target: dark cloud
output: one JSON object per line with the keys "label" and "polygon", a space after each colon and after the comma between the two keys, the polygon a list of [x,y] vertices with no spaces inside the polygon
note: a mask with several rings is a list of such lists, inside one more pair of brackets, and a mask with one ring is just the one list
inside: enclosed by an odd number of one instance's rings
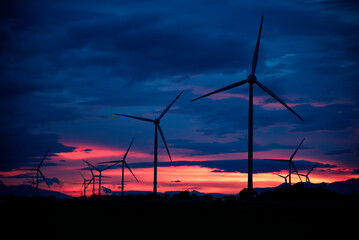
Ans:
{"label": "dark cloud", "polygon": [[[235,141],[227,143],[212,142],[208,143],[198,142],[194,142],[189,140],[181,139],[176,140],[171,140],[171,143],[174,148],[187,149],[193,150],[193,153],[189,154],[192,156],[201,155],[207,155],[224,153],[239,152],[247,152],[248,148],[247,147],[247,142],[245,138],[240,141]],[[254,144],[254,151],[268,151],[274,149],[291,149],[295,150],[298,146],[285,145],[273,144],[266,145]],[[301,149],[314,149],[311,147],[301,146]]]}
{"label": "dark cloud", "polygon": [[337,131],[346,129],[350,127],[358,127],[357,120],[359,117],[358,104],[330,104],[332,105],[314,107],[310,105],[303,105],[298,107],[299,111],[304,112],[303,117],[306,121],[292,130],[294,132],[299,132],[322,131]]}
{"label": "dark cloud", "polygon": [[175,180],[173,181],[170,182],[180,183],[182,181],[180,180]]}
{"label": "dark cloud", "polygon": [[2,153],[0,166],[1,166],[3,170],[10,170],[14,168],[29,166],[37,166],[42,158],[46,153],[48,149],[50,150],[45,163],[44,161],[44,165],[52,165],[48,161],[59,152],[71,152],[76,148],[65,146],[59,142],[59,137],[55,134],[29,134],[27,129],[23,128],[6,128],[2,127],[0,130],[0,143],[0,150]]}
{"label": "dark cloud", "polygon": [[[52,178],[46,178],[47,183],[51,186],[55,184],[60,184],[60,180],[58,178],[54,177]],[[39,179],[40,184],[41,182],[45,182],[44,181],[43,179]]]}
{"label": "dark cloud", "polygon": [[354,152],[350,149],[343,149],[341,150],[336,150],[323,153],[323,155],[338,155],[347,154],[351,154]]}

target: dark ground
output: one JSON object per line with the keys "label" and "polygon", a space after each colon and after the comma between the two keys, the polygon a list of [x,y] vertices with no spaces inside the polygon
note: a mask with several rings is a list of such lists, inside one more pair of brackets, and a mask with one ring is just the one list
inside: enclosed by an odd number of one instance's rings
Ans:
{"label": "dark ground", "polygon": [[[109,237],[109,239],[142,237],[179,238],[188,237],[201,239],[211,237],[248,239],[249,233],[256,237],[290,238],[294,239],[319,237],[323,239],[328,237],[344,239],[357,235],[359,207],[358,202],[348,201],[342,201],[321,203],[317,202],[266,201],[260,200],[241,200],[234,198],[227,201],[221,200],[122,200],[118,198],[86,199],[20,198],[4,198],[0,203],[0,207],[2,218],[5,222],[3,235],[11,230],[11,237],[36,236],[44,238],[62,238]],[[126,232],[128,237],[120,235],[120,232]]]}

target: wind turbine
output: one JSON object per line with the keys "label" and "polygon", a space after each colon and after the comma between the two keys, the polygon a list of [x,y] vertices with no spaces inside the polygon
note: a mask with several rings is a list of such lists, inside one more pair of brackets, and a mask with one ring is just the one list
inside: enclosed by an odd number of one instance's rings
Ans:
{"label": "wind turbine", "polygon": [[252,63],[251,73],[246,79],[232,84],[194,99],[192,101],[198,100],[198,99],[206,97],[216,93],[228,90],[233,88],[238,87],[246,83],[250,84],[249,85],[249,94],[248,129],[248,189],[253,191],[253,85],[255,84],[285,107],[294,114],[301,120],[304,121],[299,115],[282,100],[273,92],[267,87],[258,81],[255,73],[257,64],[260,40],[262,29],[263,19],[263,15],[262,17],[257,40]]}
{"label": "wind turbine", "polygon": [[[102,173],[103,171],[108,169],[113,166],[117,164],[110,165],[105,167],[106,168],[100,169],[98,168],[93,165],[87,161],[85,160],[82,161],[86,162],[89,166],[89,167],[91,166],[93,168],[100,173],[98,174],[100,175],[96,176],[94,175],[92,171],[91,171],[93,175],[93,181],[95,181],[95,177],[98,177],[99,179],[99,195],[101,195],[101,185]],[[93,183],[94,185],[94,182]]]}
{"label": "wind turbine", "polygon": [[308,172],[308,173],[304,175],[305,174],[300,174],[298,175],[306,177],[306,182],[310,183],[309,175],[316,166],[318,164],[315,164]]}
{"label": "wind turbine", "polygon": [[92,177],[89,181],[87,185],[87,186],[91,184],[92,181],[93,185],[93,195],[95,195],[95,177],[96,177],[93,172],[90,165],[87,161],[83,160],[86,164],[87,163],[89,169],[91,173]]}
{"label": "wind turbine", "polygon": [[[275,173],[274,174],[280,177],[284,178],[285,182],[285,184],[288,184],[287,179],[290,175],[291,174],[288,174],[285,176]],[[292,170],[292,172],[293,172],[293,171]]]}
{"label": "wind turbine", "polygon": [[288,175],[289,173],[289,185],[291,185],[291,175],[292,171],[291,168],[293,165],[294,170],[297,174],[300,180],[302,181],[300,175],[297,170],[293,162],[293,159],[297,152],[301,146],[305,139],[304,137],[303,139],[297,148],[293,153],[289,159],[290,160],[280,159],[263,159],[266,160],[277,161],[288,162],[289,166]]}
{"label": "wind turbine", "polygon": [[154,148],[154,181],[153,186],[154,184],[154,188],[153,192],[156,197],[157,193],[157,162],[158,144],[158,140],[157,135],[159,131],[160,134],[170,159],[172,162],[172,159],[162,130],[160,126],[160,121],[162,118],[167,112],[171,107],[184,91],[182,91],[161,114],[158,118],[154,119],[152,119],[141,117],[133,116],[122,114],[114,114],[117,115],[132,118],[140,120],[154,123],[155,127]]}
{"label": "wind turbine", "polygon": [[[81,187],[82,190],[82,188],[84,189],[83,192],[83,196],[87,197],[86,196],[86,190],[90,183],[91,179],[86,179],[81,173],[80,171],[80,175],[81,175],[83,179],[83,183]],[[88,184],[86,183],[89,182]]]}
{"label": "wind turbine", "polygon": [[46,184],[47,184],[48,188],[50,188],[50,186],[46,180],[46,179],[40,169],[40,168],[46,157],[49,151],[49,148],[46,153],[42,159],[39,164],[36,168],[32,168],[22,169],[20,170],[32,171],[36,171],[36,195],[38,195],[39,178],[39,174],[40,174]]}
{"label": "wind turbine", "polygon": [[124,156],[122,160],[111,161],[103,162],[100,163],[113,163],[117,164],[122,162],[122,173],[121,190],[121,195],[123,198],[124,194],[124,168],[125,164],[126,166],[136,180],[138,182],[139,182],[138,180],[127,163],[125,160],[130,149],[134,140],[134,136]]}

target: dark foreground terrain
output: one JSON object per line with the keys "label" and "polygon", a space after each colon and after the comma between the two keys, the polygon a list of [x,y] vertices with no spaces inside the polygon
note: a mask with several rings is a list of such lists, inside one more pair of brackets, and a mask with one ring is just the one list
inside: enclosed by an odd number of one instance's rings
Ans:
{"label": "dark foreground terrain", "polygon": [[2,232],[3,236],[8,232],[14,237],[23,237],[38,236],[42,238],[64,238],[107,237],[111,239],[124,238],[137,239],[141,237],[180,238],[186,237],[203,239],[210,237],[248,239],[250,234],[256,237],[267,237],[290,238],[294,239],[319,237],[323,239],[327,237],[344,239],[348,236],[355,236],[357,232],[358,220],[358,201],[311,202],[248,200],[242,200],[235,198],[224,200],[172,200],[168,199],[150,200],[144,200],[112,198],[82,198],[66,199],[44,198],[19,198],[13,197],[3,199],[0,203],[1,216],[3,220]]}

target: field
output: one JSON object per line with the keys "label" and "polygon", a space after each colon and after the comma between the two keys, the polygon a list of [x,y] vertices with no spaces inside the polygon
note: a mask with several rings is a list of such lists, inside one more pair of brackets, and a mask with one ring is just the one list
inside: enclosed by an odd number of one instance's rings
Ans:
{"label": "field", "polygon": [[315,237],[337,236],[341,238],[355,233],[359,211],[357,202],[314,203],[304,202],[273,202],[252,200],[248,201],[233,199],[228,201],[220,200],[146,200],[94,199],[84,199],[18,198],[20,199],[4,200],[0,203],[2,215],[6,221],[4,230],[8,230],[15,226],[19,231],[12,232],[13,237],[30,236],[34,234],[44,237],[94,237],[115,236],[120,239],[122,233],[132,238],[153,236],[172,237],[234,237],[238,238],[250,235],[260,237],[288,237],[296,239],[310,236]]}

